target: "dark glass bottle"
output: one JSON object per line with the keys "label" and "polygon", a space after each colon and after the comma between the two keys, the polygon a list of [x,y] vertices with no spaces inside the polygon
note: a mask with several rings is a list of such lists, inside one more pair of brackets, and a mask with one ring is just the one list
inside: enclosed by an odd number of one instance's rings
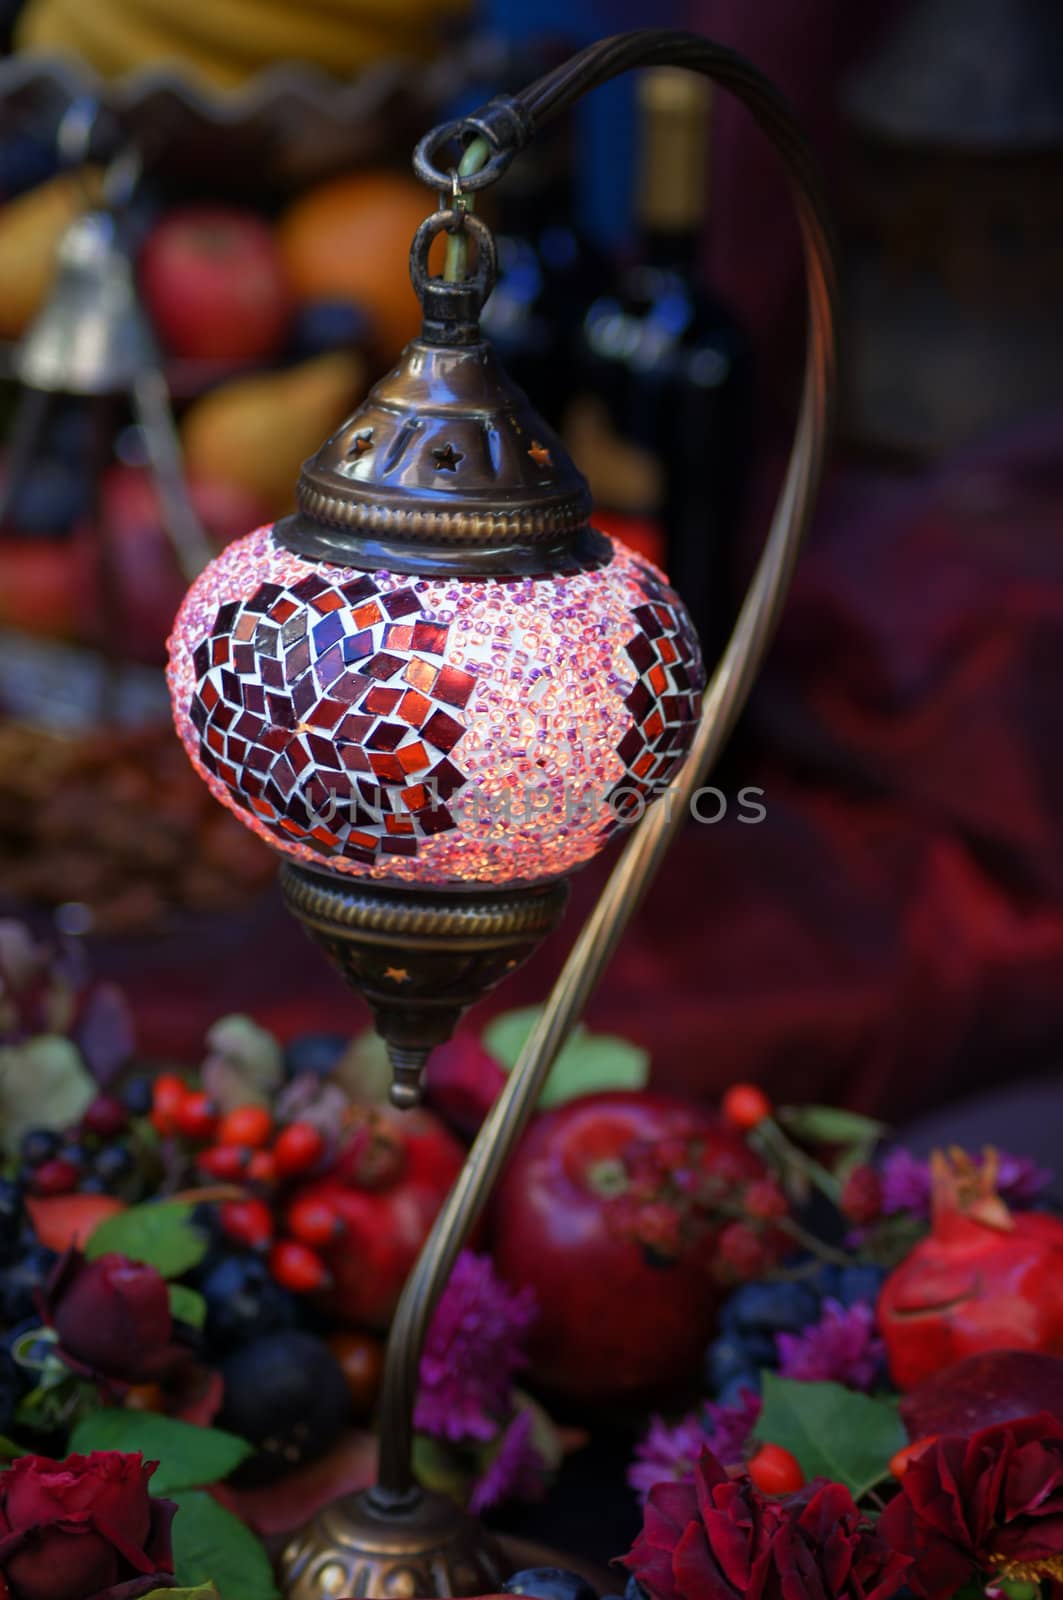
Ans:
{"label": "dark glass bottle", "polygon": [[576,222],[569,131],[564,123],[544,131],[533,155],[515,163],[492,194],[493,212],[489,218],[495,231],[499,262],[499,277],[481,316],[481,324],[509,372],[547,421],[557,428],[576,379],[579,335],[586,309],[609,273],[603,257]]}
{"label": "dark glass bottle", "polygon": [[639,237],[636,257],[590,305],[583,320],[580,342],[581,380],[564,420],[567,443],[592,484],[597,524],[661,564],[689,607],[711,666],[733,619],[729,562],[748,464],[751,421],[751,357],[748,339],[730,311],[701,285],[699,260],[707,202],[710,88],[703,78],[676,68],[645,72],[640,87]]}

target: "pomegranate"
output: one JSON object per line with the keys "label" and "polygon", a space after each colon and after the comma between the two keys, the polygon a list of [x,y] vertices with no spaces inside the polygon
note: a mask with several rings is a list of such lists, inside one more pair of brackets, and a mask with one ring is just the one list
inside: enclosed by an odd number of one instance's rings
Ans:
{"label": "pomegranate", "polygon": [[959,1151],[932,1156],[932,1230],[886,1280],[879,1299],[878,1315],[894,1383],[904,1392],[965,1357],[987,1350],[1031,1350],[1063,1354],[1063,1220],[1044,1212],[1011,1213],[996,1189],[997,1153],[988,1149],[980,1166]]}
{"label": "pomegranate", "polygon": [[343,1325],[384,1329],[388,1325],[404,1283],[437,1214],[464,1161],[465,1150],[433,1114],[422,1110],[395,1112],[388,1108],[375,1108],[351,1131],[329,1176],[294,1189],[289,1201],[293,1232],[310,1205],[335,1222],[332,1233],[319,1248],[333,1283],[320,1299],[324,1309]]}

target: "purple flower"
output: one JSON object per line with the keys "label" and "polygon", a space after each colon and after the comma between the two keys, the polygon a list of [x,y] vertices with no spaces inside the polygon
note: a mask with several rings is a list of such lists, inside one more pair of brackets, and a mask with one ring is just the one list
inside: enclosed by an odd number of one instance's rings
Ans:
{"label": "purple flower", "polygon": [[873,1308],[865,1301],[846,1308],[832,1299],[825,1299],[822,1319],[799,1334],[780,1333],[776,1335],[780,1375],[805,1382],[835,1381],[854,1389],[867,1391],[873,1387],[880,1374],[884,1351],[882,1341],[876,1337]]}
{"label": "purple flower", "polygon": [[415,1413],[416,1429],[456,1442],[464,1439],[491,1440],[497,1435],[501,1420],[511,1412],[513,1374],[526,1363],[525,1338],[538,1313],[533,1289],[512,1290],[497,1277],[490,1258],[465,1251],[460,1255],[432,1319],[420,1365],[420,1386]]}
{"label": "purple flower", "polygon": [[469,1508],[474,1516],[507,1499],[533,1500],[541,1496],[546,1486],[547,1467],[532,1438],[533,1421],[530,1411],[522,1410],[514,1418],[502,1435],[495,1453],[471,1492]]}
{"label": "purple flower", "polygon": [[644,1501],[655,1484],[665,1481],[682,1480],[690,1476],[704,1449],[709,1448],[725,1467],[743,1463],[748,1440],[761,1411],[761,1400],[753,1390],[745,1389],[735,1405],[706,1404],[700,1412],[690,1414],[674,1425],[667,1425],[659,1415],[653,1418],[648,1432],[635,1448],[635,1460],[628,1469],[627,1483]]}
{"label": "purple flower", "polygon": [[908,1211],[928,1217],[930,1206],[930,1176],[929,1165],[904,1148],[897,1148],[890,1151],[881,1164],[882,1192],[882,1211],[887,1215]]}
{"label": "purple flower", "polygon": [[[881,1164],[882,1192],[882,1209],[886,1216],[906,1211],[922,1217],[930,1217],[931,1185],[929,1163],[921,1160],[902,1147],[890,1151]],[[998,1192],[1004,1201],[1019,1209],[1032,1205],[1053,1179],[1053,1173],[1040,1167],[1033,1159],[998,1151]]]}

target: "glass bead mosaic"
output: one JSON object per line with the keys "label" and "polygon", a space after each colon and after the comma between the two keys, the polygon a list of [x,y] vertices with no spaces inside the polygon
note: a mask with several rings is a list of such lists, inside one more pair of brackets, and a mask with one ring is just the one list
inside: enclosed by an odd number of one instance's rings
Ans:
{"label": "glass bead mosaic", "polygon": [[618,544],[606,563],[505,579],[414,578],[308,562],[276,543],[267,527],[227,547],[190,588],[171,633],[168,675],[177,729],[191,760],[214,794],[268,842],[301,860],[353,875],[439,887],[455,881],[491,885],[534,882],[564,874],[584,863],[675,774],[694,734],[704,674],[696,638],[681,603],[656,568]]}

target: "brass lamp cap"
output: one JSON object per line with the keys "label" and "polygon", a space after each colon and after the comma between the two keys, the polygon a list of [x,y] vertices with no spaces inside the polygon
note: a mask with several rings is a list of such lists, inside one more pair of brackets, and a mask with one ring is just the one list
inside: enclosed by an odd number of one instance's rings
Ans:
{"label": "brass lamp cap", "polygon": [[[461,285],[425,277],[418,262],[437,227],[438,214],[423,226],[414,244],[414,280],[425,308],[424,333],[405,348],[395,368],[375,385],[359,408],[304,466],[297,491],[298,514],[277,524],[276,539],[301,555],[357,567],[417,572],[524,572],[548,569],[561,560],[583,559],[600,540],[586,527],[591,508],[590,488],[558,438],[507,374],[477,327],[476,314],[490,288],[486,251],[481,252],[481,275]],[[471,217],[478,237],[487,231]]]}
{"label": "brass lamp cap", "polygon": [[404,351],[397,366],[372,389],[362,405],[304,466],[296,495],[301,514],[278,528],[279,539],[302,554],[358,566],[375,565],[380,541],[418,551],[416,569],[423,571],[428,550],[484,553],[514,546],[541,547],[567,541],[587,523],[591,505],[589,487],[562,444],[501,367],[489,343],[445,347],[415,339]]}

